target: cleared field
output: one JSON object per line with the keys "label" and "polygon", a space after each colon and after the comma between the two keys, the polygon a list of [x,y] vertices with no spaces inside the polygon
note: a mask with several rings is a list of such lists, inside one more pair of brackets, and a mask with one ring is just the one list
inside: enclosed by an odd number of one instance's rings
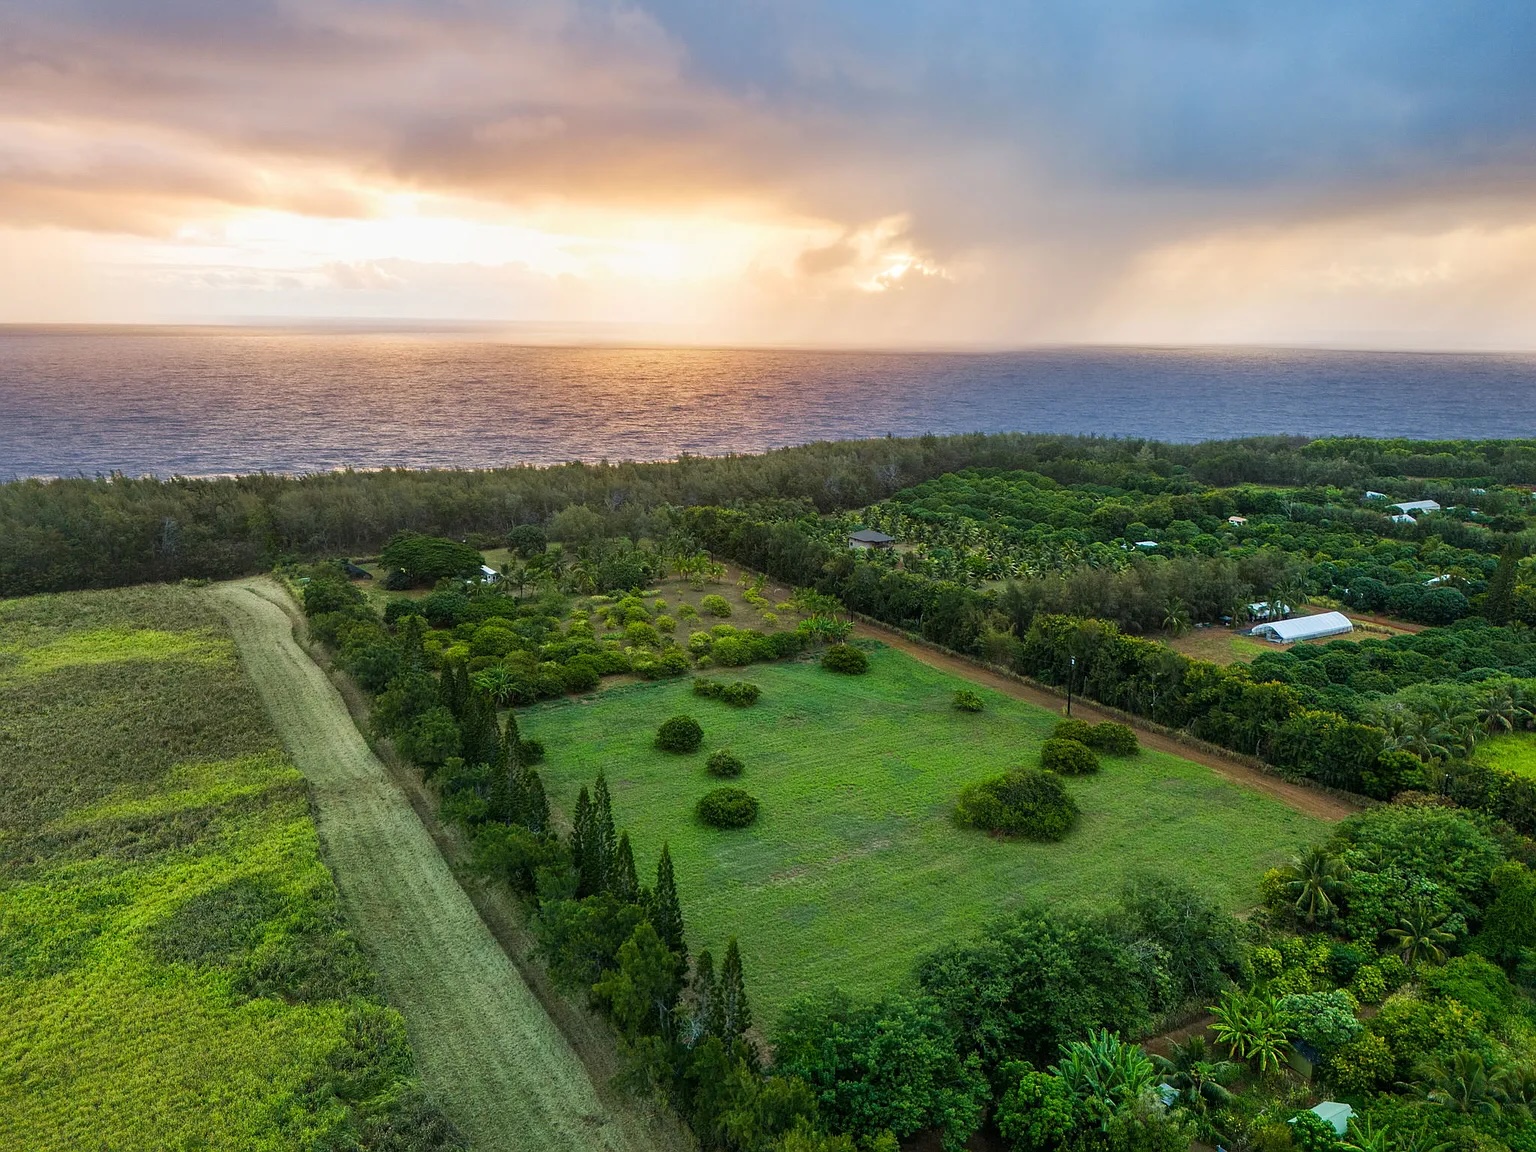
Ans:
{"label": "cleared field", "polygon": [[[1098,906],[1138,870],[1158,870],[1186,879],[1233,909],[1252,904],[1260,871],[1319,834],[1327,825],[1175,756],[1145,750],[1136,758],[1108,761],[1101,775],[1070,782],[1085,815],[1070,838],[1054,846],[1004,841],[955,828],[949,816],[960,787],[1012,765],[1033,763],[1057,715],[984,688],[986,711],[972,715],[952,709],[954,689],[971,684],[886,647],[875,649],[865,677],[839,677],[808,661],[715,672],[721,678],[751,680],[764,692],[758,705],[743,710],[692,695],[689,681],[625,685],[582,699],[549,702],[519,713],[524,729],[549,748],[544,776],[556,806],[569,814],[579,787],[603,769],[613,790],[616,820],[632,834],[642,870],[650,867],[664,839],[672,845],[691,947],[719,950],[729,935],[738,935],[759,1018],[769,1020],[795,994],[834,983],[852,991],[879,991],[905,978],[915,955],[973,930],[988,917],[1032,900]],[[703,770],[708,753],[727,745],[747,763],[739,783],[762,802],[762,817],[748,830],[722,833],[696,823],[692,807],[717,782]],[[679,712],[695,716],[706,730],[703,750],[687,757],[660,753],[651,746],[658,723]]]}
{"label": "cleared field", "polygon": [[1527,776],[1536,777],[1536,732],[1520,732],[1500,735],[1485,739],[1477,748],[1477,759],[1483,763]]}
{"label": "cleared field", "polygon": [[1225,627],[1194,628],[1179,636],[1161,636],[1162,643],[1187,656],[1223,665],[1248,662],[1263,652],[1277,650],[1278,646],[1240,635]]}
{"label": "cleared field", "polygon": [[656,1146],[623,1116],[606,1111],[581,1061],[542,1008],[463,892],[413,809],[357,731],[338,692],[294,641],[284,593],[269,580],[250,580],[215,589],[246,662],[280,734],[312,786],[321,838],[343,900],[391,998],[404,1017],[426,1082],[479,1149],[574,1149],[644,1150]]}
{"label": "cleared field", "polygon": [[316,838],[303,779],[288,760],[238,662],[229,634],[203,594],[174,586],[32,598],[0,604],[0,1110],[0,1149],[287,1149],[377,1142],[382,1123],[427,1147],[446,1130],[418,1094],[402,1020],[382,1003],[373,971],[346,926]]}

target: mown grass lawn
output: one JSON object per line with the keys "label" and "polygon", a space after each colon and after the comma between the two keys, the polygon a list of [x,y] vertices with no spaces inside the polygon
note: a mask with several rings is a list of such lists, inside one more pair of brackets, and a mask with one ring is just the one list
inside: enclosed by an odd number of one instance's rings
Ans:
{"label": "mown grass lawn", "polygon": [[[769,1022],[793,995],[833,983],[854,992],[876,992],[904,980],[918,954],[970,932],[990,917],[1032,901],[1100,906],[1135,872],[1154,869],[1185,879],[1234,910],[1254,903],[1260,873],[1323,831],[1321,823],[1180,758],[1146,751],[1131,759],[1108,760],[1101,775],[1070,782],[1085,815],[1067,841],[1049,845],[1004,841],[954,827],[949,814],[961,786],[1018,764],[1033,764],[1057,716],[985,688],[982,714],[954,711],[953,691],[967,683],[888,648],[877,648],[865,677],[841,677],[807,661],[714,672],[719,679],[749,679],[763,688],[760,703],[744,710],[693,695],[689,680],[622,686],[583,699],[551,702],[519,714],[525,731],[548,745],[545,781],[556,809],[569,815],[579,788],[604,770],[614,794],[615,818],[631,833],[642,872],[650,869],[664,839],[674,854],[691,947],[720,951],[729,935],[738,935],[759,1019]],[[703,768],[709,752],[729,745],[747,764],[739,783],[762,801],[762,816],[750,829],[726,833],[701,826],[692,815],[697,798],[718,784]],[[703,750],[680,757],[652,749],[658,723],[679,712],[694,715],[706,730]]]}
{"label": "mown grass lawn", "polygon": [[1536,732],[1519,732],[1500,735],[1486,739],[1478,745],[1477,759],[1488,765],[1536,778]]}

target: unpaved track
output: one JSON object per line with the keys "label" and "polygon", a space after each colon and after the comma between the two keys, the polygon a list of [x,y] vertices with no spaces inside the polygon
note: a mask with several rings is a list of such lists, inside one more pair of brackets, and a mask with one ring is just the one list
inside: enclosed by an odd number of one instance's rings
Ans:
{"label": "unpaved track", "polygon": [[[1305,815],[1336,822],[1360,810],[1325,792],[1293,784],[1242,763],[1189,746],[1158,733],[1137,726],[1137,737],[1143,745],[1208,767],[1225,778],[1271,796]],[[930,665],[1014,697],[1059,713],[1064,703],[1060,697],[989,671],[970,662],[911,641],[898,632],[860,622],[856,627],[856,634],[880,641]],[[1093,723],[1112,718],[1085,701],[1076,698],[1073,703],[1073,716]]]}
{"label": "unpaved track", "polygon": [[217,585],[211,593],[229,622],[243,660],[287,748],[311,786],[321,843],[355,931],[374,962],[390,1003],[402,1012],[425,1084],[480,1152],[562,1152],[567,1149],[656,1152],[662,1147],[631,1118],[604,1108],[586,1068],[547,1015],[465,895],[416,813],[356,728],[338,691],[295,641],[285,592],[268,578]]}

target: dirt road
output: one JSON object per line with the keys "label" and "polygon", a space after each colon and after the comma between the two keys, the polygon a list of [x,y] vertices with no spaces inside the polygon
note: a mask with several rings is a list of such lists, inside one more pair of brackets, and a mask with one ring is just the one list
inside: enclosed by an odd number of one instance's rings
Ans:
{"label": "dirt road", "polygon": [[[1277,798],[1299,812],[1324,820],[1337,821],[1360,810],[1327,793],[1296,785],[1230,759],[1188,746],[1159,733],[1140,728],[1136,732],[1142,745],[1204,765],[1225,778]],[[855,634],[882,642],[936,668],[964,677],[1006,694],[1059,713],[1065,704],[1060,697],[989,671],[963,659],[914,642],[898,632],[860,622]],[[1089,703],[1074,699],[1073,716],[1093,723],[1112,718]]]}
{"label": "dirt road", "polygon": [[408,801],[358,732],[337,689],[295,641],[285,591],[266,578],[215,586],[211,593],[231,625],[241,656],[289,752],[311,785],[321,843],[355,932],[381,975],[386,997],[404,1016],[424,1083],[480,1151],[543,1152],[577,1148],[623,1152],[660,1152],[662,1146],[633,1116],[604,1107],[587,1069],[550,1019],[472,905]]}

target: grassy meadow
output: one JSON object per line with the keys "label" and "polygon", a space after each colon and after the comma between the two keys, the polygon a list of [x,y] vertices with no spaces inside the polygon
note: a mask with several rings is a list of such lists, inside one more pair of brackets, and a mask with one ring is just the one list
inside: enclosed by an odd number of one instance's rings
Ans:
{"label": "grassy meadow", "polygon": [[222,622],[202,592],[163,586],[0,602],[0,1132],[6,1149],[278,1149],[357,1146],[394,1129],[413,1148],[436,1147],[445,1130],[414,1084],[411,1054],[399,1016],[380,1002],[372,969],[348,931],[319,848],[303,779],[283,754]]}
{"label": "grassy meadow", "polygon": [[1490,766],[1536,778],[1536,732],[1515,732],[1485,738],[1477,747],[1477,760]]}
{"label": "grassy meadow", "polygon": [[[852,678],[827,672],[810,660],[714,671],[716,678],[750,680],[762,688],[760,703],[745,710],[692,695],[690,680],[622,685],[585,698],[553,701],[518,713],[525,733],[545,741],[549,759],[541,769],[556,809],[569,816],[579,787],[604,770],[613,791],[616,822],[630,830],[642,871],[650,869],[663,841],[671,842],[691,947],[720,951],[729,935],[738,935],[759,1020],[769,1021],[796,994],[834,983],[854,992],[877,992],[903,980],[916,956],[944,941],[967,935],[989,917],[1032,901],[1099,906],[1134,872],[1156,869],[1186,880],[1233,909],[1255,903],[1258,875],[1322,831],[1319,822],[1178,757],[1146,751],[1131,759],[1107,759],[1100,775],[1069,782],[1084,812],[1078,828],[1061,844],[1011,842],[956,828],[949,815],[962,786],[1017,764],[1033,764],[1057,717],[1051,712],[982,688],[985,711],[967,715],[952,708],[954,689],[969,684],[889,648],[876,647],[868,674]],[[737,784],[761,800],[758,823],[742,831],[713,831],[694,820],[693,805],[718,782],[703,767],[709,752],[729,746],[747,765]],[[651,745],[659,722],[680,712],[697,717],[706,732],[702,751],[682,757],[657,751]]]}

